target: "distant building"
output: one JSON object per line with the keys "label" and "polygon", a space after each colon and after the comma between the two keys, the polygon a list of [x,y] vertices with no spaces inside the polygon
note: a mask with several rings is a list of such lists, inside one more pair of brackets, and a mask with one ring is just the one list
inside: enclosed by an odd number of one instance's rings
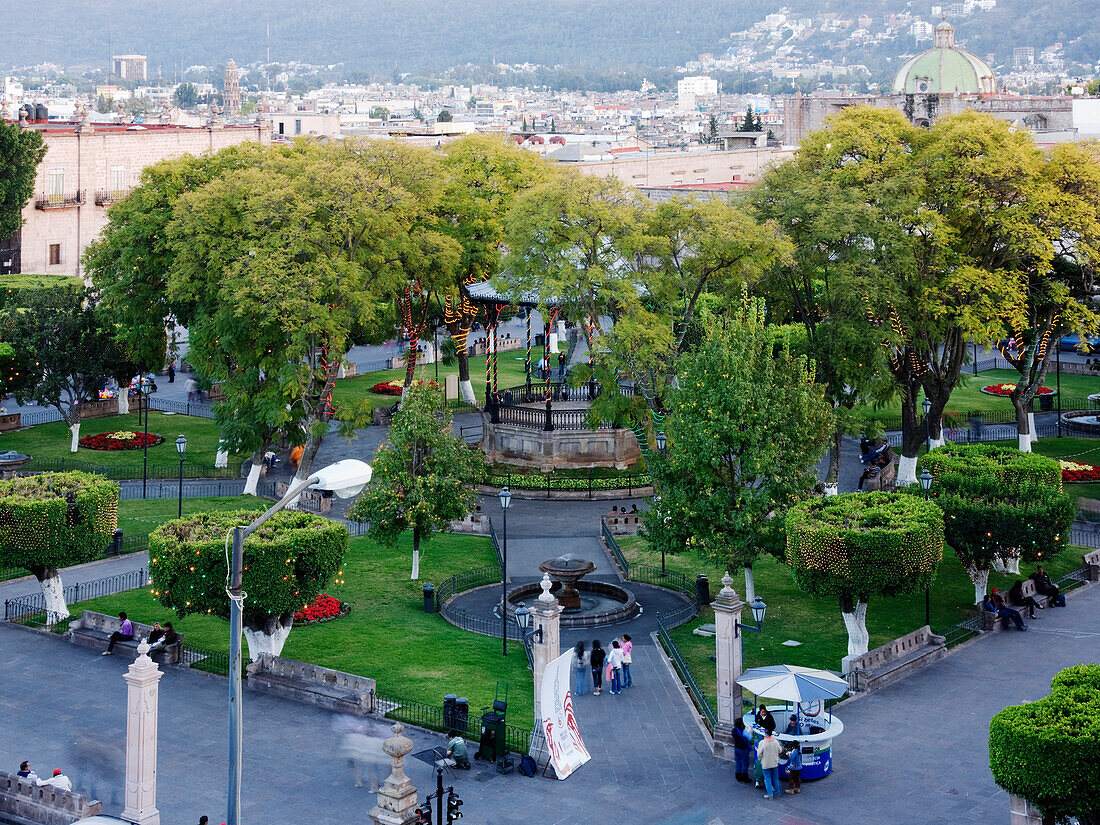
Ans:
{"label": "distant building", "polygon": [[233,60],[229,59],[226,65],[224,80],[223,101],[226,112],[230,118],[239,116],[241,111],[241,99],[237,66]]}
{"label": "distant building", "polygon": [[935,27],[933,48],[906,61],[897,72],[892,87],[893,94],[913,93],[928,94],[992,94],[997,90],[993,72],[987,63],[976,55],[955,45],[954,38],[954,28],[946,20]]}
{"label": "distant building", "polygon": [[147,59],[145,55],[129,54],[131,55],[117,55],[112,57],[113,74],[124,80],[141,81],[147,81]]}
{"label": "distant building", "polygon": [[87,119],[77,122],[46,121],[22,122],[21,127],[42,131],[47,151],[37,170],[34,195],[23,210],[24,225],[12,238],[0,240],[0,273],[25,272],[82,276],[81,257],[88,244],[97,238],[107,222],[107,206],[126,196],[137,183],[144,168],[165,159],[211,151],[250,141],[268,142],[269,134],[265,126],[231,127],[214,124],[204,127],[146,124],[93,125]]}
{"label": "distant building", "polygon": [[717,80],[706,76],[690,76],[678,81],[678,101],[681,109],[689,109],[694,108],[697,97],[712,96],[717,94],[718,88]]}
{"label": "distant building", "polygon": [[1034,47],[1015,47],[1013,50],[1013,66],[1017,69],[1025,68],[1034,64]]}

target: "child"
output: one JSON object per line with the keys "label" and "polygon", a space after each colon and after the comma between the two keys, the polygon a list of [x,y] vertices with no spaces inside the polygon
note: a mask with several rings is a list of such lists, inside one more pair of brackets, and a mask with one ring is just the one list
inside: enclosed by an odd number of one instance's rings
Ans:
{"label": "child", "polygon": [[802,757],[799,740],[795,740],[788,758],[788,787],[785,792],[788,794],[799,794],[801,789],[801,779]]}

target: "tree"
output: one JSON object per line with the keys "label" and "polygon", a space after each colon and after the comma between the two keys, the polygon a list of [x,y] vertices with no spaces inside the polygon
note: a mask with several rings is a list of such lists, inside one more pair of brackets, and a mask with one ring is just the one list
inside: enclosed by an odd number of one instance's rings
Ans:
{"label": "tree", "polygon": [[738,130],[742,132],[763,132],[763,127],[762,121],[759,116],[754,114],[753,106],[747,105],[745,114],[742,122]]}
{"label": "tree", "polygon": [[404,530],[413,530],[412,580],[418,579],[421,541],[429,541],[435,531],[449,531],[451,521],[466,517],[476,498],[474,486],[484,473],[483,457],[450,432],[451,419],[448,411],[440,411],[438,392],[422,382],[410,387],[393,419],[387,442],[380,447],[373,463],[373,481],[351,507],[348,518],[369,523],[368,536],[386,546],[393,547]]}
{"label": "tree", "polygon": [[368,116],[373,119],[379,119],[384,122],[389,120],[391,113],[386,107],[380,106],[376,106],[371,109]]}
{"label": "tree", "polygon": [[730,319],[712,322],[711,331],[697,351],[684,355],[679,362],[679,389],[670,393],[670,412],[664,424],[668,440],[667,453],[650,455],[649,461],[655,492],[653,505],[643,518],[652,544],[672,553],[690,547],[721,564],[745,567],[747,598],[753,599],[752,564],[761,552],[782,554],[783,516],[790,506],[807,495],[815,483],[815,470],[829,430],[830,412],[814,379],[812,361],[792,353],[784,341],[777,348],[766,324],[763,300],[745,298]]}
{"label": "tree", "polygon": [[446,109],[442,109],[439,113],[436,118],[437,122],[448,123],[453,121],[453,116],[451,112]]}
{"label": "tree", "polygon": [[717,142],[718,138],[718,121],[716,116],[712,114],[709,116],[707,130],[703,137],[702,141],[703,143],[712,144]]}
{"label": "tree", "polygon": [[0,239],[7,238],[19,230],[23,223],[22,210],[33,194],[38,165],[44,157],[46,151],[41,132],[35,129],[22,129],[17,124],[0,121]]}
{"label": "tree", "polygon": [[1080,825],[1100,825],[1100,750],[1096,747],[1100,737],[1100,665],[1082,664],[1064,669],[1054,676],[1050,695],[1037,701],[1005,708],[992,718],[989,729],[989,764],[995,781],[1003,789],[1030,802],[1037,807],[1045,822],[1067,822],[1074,818]]}
{"label": "tree", "polygon": [[867,653],[869,639],[866,627],[866,609],[871,596],[892,596],[925,590],[931,583],[935,569],[942,558],[944,541],[944,515],[935,504],[910,494],[873,492],[845,494],[807,501],[793,507],[786,519],[787,547],[786,556],[799,587],[817,597],[837,597],[849,638],[848,657]]}
{"label": "tree", "polygon": [[1057,460],[995,444],[949,445],[932,451],[921,458],[920,465],[933,473],[932,496],[946,514],[946,538],[973,582],[975,604],[985,597],[990,568],[997,567],[1018,573],[1019,560],[1034,562],[1049,558],[1065,549],[1076,510],[1073,498],[1063,492],[1061,480],[1061,469]]}
{"label": "tree", "polygon": [[174,98],[177,104],[182,108],[191,108],[197,105],[198,101],[198,93],[195,85],[189,82],[185,82],[177,86],[174,93]]}
{"label": "tree", "polygon": [[[285,510],[276,514],[244,540],[242,582],[246,596],[243,605],[244,632],[253,662],[264,654],[279,655],[293,625],[293,614],[311,603],[340,571],[347,548],[348,532],[342,524],[311,514]],[[150,578],[153,593],[164,606],[175,610],[181,618],[193,614],[210,614],[228,622],[231,605],[224,592],[227,536],[234,526],[250,524],[261,513],[242,511],[233,513],[197,514],[159,526],[149,536]]]}
{"label": "tree", "polygon": [[22,382],[15,390],[18,403],[30,402],[52,407],[60,413],[71,433],[70,452],[77,453],[82,416],[82,404],[96,400],[104,379],[115,374],[122,358],[108,331],[102,328],[93,293],[76,283],[72,286],[28,291],[19,306],[5,306],[5,323],[15,351],[15,358],[25,373]]}
{"label": "tree", "polygon": [[70,615],[65,601],[60,569],[94,560],[105,550],[117,528],[119,489],[117,484],[101,476],[78,472],[44,473],[0,481],[0,566],[22,568],[31,572],[41,584],[45,602],[48,624],[52,625]]}

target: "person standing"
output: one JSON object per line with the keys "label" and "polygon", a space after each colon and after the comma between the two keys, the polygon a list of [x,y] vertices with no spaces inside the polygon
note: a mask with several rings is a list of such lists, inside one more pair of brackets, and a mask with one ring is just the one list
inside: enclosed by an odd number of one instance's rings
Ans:
{"label": "person standing", "polygon": [[168,369],[169,383],[174,383],[175,375],[175,361],[173,358],[168,365]]}
{"label": "person standing", "polygon": [[119,618],[121,621],[120,629],[112,633],[109,639],[109,644],[107,650],[100,655],[107,656],[112,653],[114,645],[119,641],[128,641],[133,639],[133,627],[132,623],[127,617],[126,612],[119,612]]}
{"label": "person standing", "polygon": [[185,389],[187,393],[187,400],[192,403],[197,401],[197,397],[198,383],[193,377],[189,377],[185,383]]}
{"label": "person standing", "polygon": [[788,787],[785,792],[788,794],[800,794],[801,784],[802,757],[799,740],[794,740],[792,749],[788,757]]}
{"label": "person standing", "polygon": [[611,683],[611,695],[619,695],[622,691],[622,671],[623,655],[621,646],[619,640],[613,640],[610,653]]}
{"label": "person standing", "polygon": [[747,735],[743,719],[739,717],[734,721],[733,738],[735,762],[735,780],[741,782],[751,782],[750,774],[752,759],[752,744]]}
{"label": "person standing", "polygon": [[603,670],[606,654],[602,648],[599,640],[594,640],[592,644],[592,649],[589,655],[589,659],[593,678],[594,691],[594,695],[599,696],[601,692],[603,677]]}
{"label": "person standing", "polygon": [[627,634],[623,634],[622,639],[623,663],[623,687],[628,688],[632,686],[631,666],[632,662],[632,642],[631,637]]}
{"label": "person standing", "polygon": [[564,378],[566,370],[566,354],[562,352],[558,352],[558,378]]}
{"label": "person standing", "polygon": [[757,745],[757,754],[764,777],[765,789],[765,798],[774,799],[780,794],[779,775],[780,744],[773,736],[772,730],[766,730],[765,738]]}
{"label": "person standing", "polygon": [[577,696],[584,694],[587,680],[586,675],[589,666],[586,660],[585,642],[579,640],[574,648],[572,661],[571,663],[574,686],[574,695]]}

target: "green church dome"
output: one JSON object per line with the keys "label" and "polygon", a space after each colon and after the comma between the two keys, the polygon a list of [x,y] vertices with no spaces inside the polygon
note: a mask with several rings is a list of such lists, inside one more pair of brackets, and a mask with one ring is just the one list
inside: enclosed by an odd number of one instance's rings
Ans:
{"label": "green church dome", "polygon": [[892,91],[896,94],[995,94],[996,84],[992,70],[987,63],[973,53],[954,46],[954,28],[946,20],[938,24],[935,31],[935,44],[933,48],[908,60],[900,67],[893,82]]}

